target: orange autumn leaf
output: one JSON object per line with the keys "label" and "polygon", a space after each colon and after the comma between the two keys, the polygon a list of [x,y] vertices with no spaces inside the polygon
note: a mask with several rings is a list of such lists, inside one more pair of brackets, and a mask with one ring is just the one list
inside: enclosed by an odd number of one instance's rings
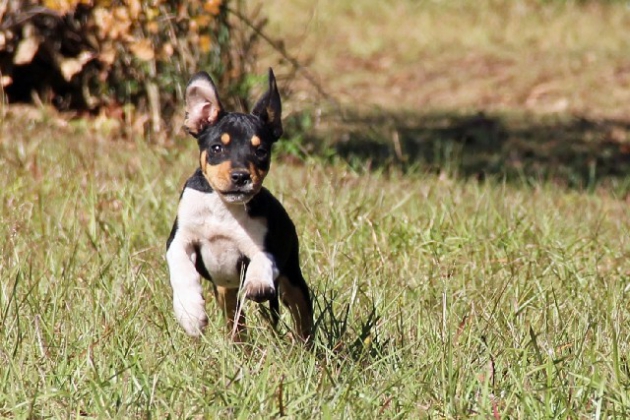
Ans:
{"label": "orange autumn leaf", "polygon": [[204,3],[203,7],[204,11],[205,11],[215,16],[219,14],[220,12],[220,7],[222,3],[222,0],[208,0]]}
{"label": "orange autumn leaf", "polygon": [[139,59],[145,61],[149,61],[154,59],[155,53],[150,41],[146,39],[142,39],[134,42],[129,46],[130,51]]}
{"label": "orange autumn leaf", "polygon": [[129,10],[129,14],[130,16],[133,20],[137,20],[142,12],[142,5],[140,1],[141,0],[126,0],[127,8]]}
{"label": "orange autumn leaf", "polygon": [[210,51],[212,44],[211,37],[208,35],[201,35],[199,38],[199,48],[201,52],[206,53]]}
{"label": "orange autumn leaf", "polygon": [[147,31],[148,32],[152,34],[156,34],[158,33],[160,28],[158,23],[154,21],[153,21],[146,23],[145,27]]}
{"label": "orange autumn leaf", "polygon": [[44,6],[50,9],[60,13],[62,16],[74,10],[79,2],[78,0],[44,0],[43,3]]}
{"label": "orange autumn leaf", "polygon": [[192,19],[197,26],[198,27],[204,27],[208,26],[211,22],[211,18],[210,16],[201,14]]}

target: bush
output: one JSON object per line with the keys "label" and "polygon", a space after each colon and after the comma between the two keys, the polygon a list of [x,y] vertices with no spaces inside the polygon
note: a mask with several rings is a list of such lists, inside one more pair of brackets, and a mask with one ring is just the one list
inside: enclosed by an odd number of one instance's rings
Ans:
{"label": "bush", "polygon": [[[4,10],[0,4],[0,69],[4,91],[9,102],[29,102],[36,99],[51,103],[60,110],[76,110],[94,113],[104,110],[121,116],[130,110],[121,105],[131,106],[134,113],[144,115],[144,126],[154,132],[164,131],[163,121],[170,118],[182,97],[183,88],[190,74],[200,69],[208,70],[223,89],[245,97],[248,93],[246,77],[248,61],[243,59],[243,48],[253,48],[251,36],[247,44],[234,48],[233,39],[243,40],[247,37],[233,37],[228,19],[229,9],[225,0],[9,0]],[[236,8],[242,7],[242,1],[236,1]]]}

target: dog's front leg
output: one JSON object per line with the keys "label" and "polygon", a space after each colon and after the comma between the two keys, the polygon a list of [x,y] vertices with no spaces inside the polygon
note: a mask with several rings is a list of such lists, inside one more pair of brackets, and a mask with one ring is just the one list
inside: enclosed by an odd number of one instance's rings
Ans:
{"label": "dog's front leg", "polygon": [[251,259],[246,272],[243,287],[245,297],[259,303],[264,302],[276,295],[274,283],[279,274],[273,255],[263,252],[257,252]]}
{"label": "dog's front leg", "polygon": [[176,239],[171,243],[166,256],[170,274],[170,281],[173,292],[173,306],[177,320],[189,335],[194,336],[200,335],[207,324],[208,320],[205,310],[205,302],[200,281],[200,276],[195,267],[195,260],[196,256],[192,244],[182,244]]}

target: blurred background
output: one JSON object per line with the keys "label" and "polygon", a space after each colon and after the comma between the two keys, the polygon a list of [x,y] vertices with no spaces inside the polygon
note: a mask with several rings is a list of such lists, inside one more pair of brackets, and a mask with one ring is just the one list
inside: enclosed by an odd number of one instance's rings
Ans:
{"label": "blurred background", "polygon": [[0,0],[0,65],[2,93],[2,137],[10,137],[10,119],[22,118],[34,109],[46,109],[64,123],[87,119],[115,139],[145,139],[149,142],[176,147],[182,140],[182,90],[191,74],[201,69],[209,71],[220,89],[223,100],[230,108],[246,112],[265,86],[266,67],[273,67],[281,84],[288,141],[280,144],[280,155],[298,161],[314,156],[327,160],[341,159],[358,168],[400,167],[404,170],[445,171],[464,177],[484,178],[488,174],[509,178],[553,180],[574,188],[591,188],[598,183],[614,180],[626,191],[625,176],[630,168],[630,35],[630,3],[622,1],[516,0],[460,0],[342,1],[270,0],[264,2],[235,0],[44,0],[38,1]]}

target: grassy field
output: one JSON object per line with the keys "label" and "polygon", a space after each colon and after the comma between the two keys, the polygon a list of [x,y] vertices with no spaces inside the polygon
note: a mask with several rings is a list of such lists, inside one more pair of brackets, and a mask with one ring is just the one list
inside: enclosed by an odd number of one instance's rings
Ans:
{"label": "grassy field", "polygon": [[[489,0],[479,10],[460,2],[402,2],[396,7],[351,5],[347,2],[319,2],[316,9],[277,0],[268,3],[269,10],[307,11],[282,28],[302,28],[290,38],[273,18],[268,26],[286,38],[291,52],[330,44],[328,60],[317,53],[312,68],[333,92],[352,92],[353,101],[336,94],[344,110],[358,97],[361,116],[370,102],[391,119],[376,120],[350,134],[370,133],[344,156],[342,147],[330,149],[338,157],[304,156],[304,150],[292,153],[291,140],[305,147],[295,130],[283,145],[266,183],[291,213],[301,238],[302,266],[314,293],[317,334],[312,353],[290,342],[285,324],[276,336],[251,302],[244,307],[249,316],[249,341],[235,346],[225,339],[223,323],[207,287],[210,324],[202,339],[189,339],[173,318],[164,250],[182,184],[197,163],[195,142],[179,135],[166,146],[139,139],[123,140],[91,121],[73,120],[46,110],[3,106],[0,131],[0,418],[288,418],[310,419],[369,418],[628,418],[630,414],[630,211],[625,161],[610,160],[612,182],[599,183],[599,172],[592,174],[593,184],[570,183],[553,158],[544,159],[550,136],[567,131],[567,124],[546,132],[545,118],[563,121],[584,114],[596,125],[570,125],[586,146],[615,128],[620,149],[627,139],[627,124],[620,122],[623,98],[630,98],[626,57],[620,53],[629,41],[618,28],[629,18],[624,5],[567,7],[564,14],[555,3],[514,2],[541,13],[548,24],[515,17],[503,26],[505,14],[519,12]],[[520,76],[527,59],[517,51],[537,51],[552,67],[551,51],[563,62],[576,51],[591,51],[619,78],[609,99],[620,107],[605,104],[605,93],[559,74],[554,80],[569,91],[579,86],[588,108],[571,105],[550,117],[543,108],[535,110],[537,127],[523,126],[524,101],[491,102],[487,107],[473,101],[488,79],[468,75],[474,93],[430,104],[420,114],[412,109],[428,90],[411,96],[414,85],[404,85],[399,102],[379,94],[390,84],[359,66],[344,74],[336,64],[347,38],[351,57],[386,55],[399,64],[401,77],[412,70],[412,56],[424,51],[427,69],[456,59],[462,50],[499,56],[514,47],[511,72]],[[391,122],[404,117],[399,139],[430,138],[432,148],[458,124],[443,125],[458,110],[519,113],[514,122],[501,119],[506,133],[502,146],[533,140],[531,165],[554,169],[550,178],[500,176],[500,169],[480,180],[466,148],[432,160],[376,165],[377,155],[361,161],[360,147],[382,140],[396,154]],[[395,41],[400,32],[382,32],[385,46],[374,45],[357,22],[374,21],[383,26],[422,15],[433,40],[441,30],[452,49],[445,53],[434,43],[407,45]],[[459,25],[513,31],[512,37],[474,30],[484,41],[471,47],[453,28]],[[308,101],[308,87],[298,80],[286,108],[289,119]],[[472,139],[489,141],[472,156],[480,157],[497,144],[484,128]],[[362,17],[339,29],[344,35],[336,45],[332,29],[349,15]],[[327,104],[315,131],[336,126]],[[577,20],[587,33],[573,29],[563,38],[559,34]],[[606,23],[608,29],[594,38],[587,35]],[[583,165],[569,155],[567,169]],[[324,5],[339,13],[321,16]],[[463,72],[475,69],[457,62]],[[571,49],[560,55],[564,41]],[[612,145],[595,142],[593,149]],[[437,22],[451,22],[445,30]],[[363,91],[364,80],[374,81]]]}
{"label": "grassy field", "polygon": [[483,183],[395,171],[358,173],[342,165],[322,166],[317,160],[298,165],[276,163],[268,184],[291,212],[301,235],[303,267],[314,291],[318,332],[313,354],[272,335],[261,318],[252,317],[250,342],[238,347],[225,342],[221,320],[210,297],[208,310],[215,315],[205,336],[198,342],[187,337],[173,319],[163,250],[182,182],[197,158],[194,144],[172,149],[102,139],[98,132],[82,126],[58,127],[52,121],[28,122],[9,115],[1,150],[0,315],[0,414],[10,418],[124,417],[187,418],[203,417],[266,418],[285,414],[296,418],[435,417],[557,418],[622,417],[630,415],[629,384],[630,209],[625,201],[605,193],[587,195],[549,185],[511,185],[490,180]]}
{"label": "grassy field", "polygon": [[[460,176],[476,178],[486,174],[519,179],[550,180],[581,189],[594,189],[601,180],[617,191],[630,192],[629,184],[616,182],[630,172],[630,57],[630,37],[623,36],[630,25],[630,9],[625,2],[518,0],[443,1],[405,0],[395,2],[272,0],[264,4],[269,16],[268,33],[282,41],[288,53],[308,64],[306,71],[283,84],[294,95],[285,108],[307,131],[302,148],[308,150],[328,149],[348,161],[377,166],[393,162],[402,167],[439,169],[456,162]],[[276,53],[261,54],[259,73],[267,66],[286,67]],[[299,117],[302,110],[314,107],[313,116],[304,124]],[[308,79],[321,85],[324,95]]]}

